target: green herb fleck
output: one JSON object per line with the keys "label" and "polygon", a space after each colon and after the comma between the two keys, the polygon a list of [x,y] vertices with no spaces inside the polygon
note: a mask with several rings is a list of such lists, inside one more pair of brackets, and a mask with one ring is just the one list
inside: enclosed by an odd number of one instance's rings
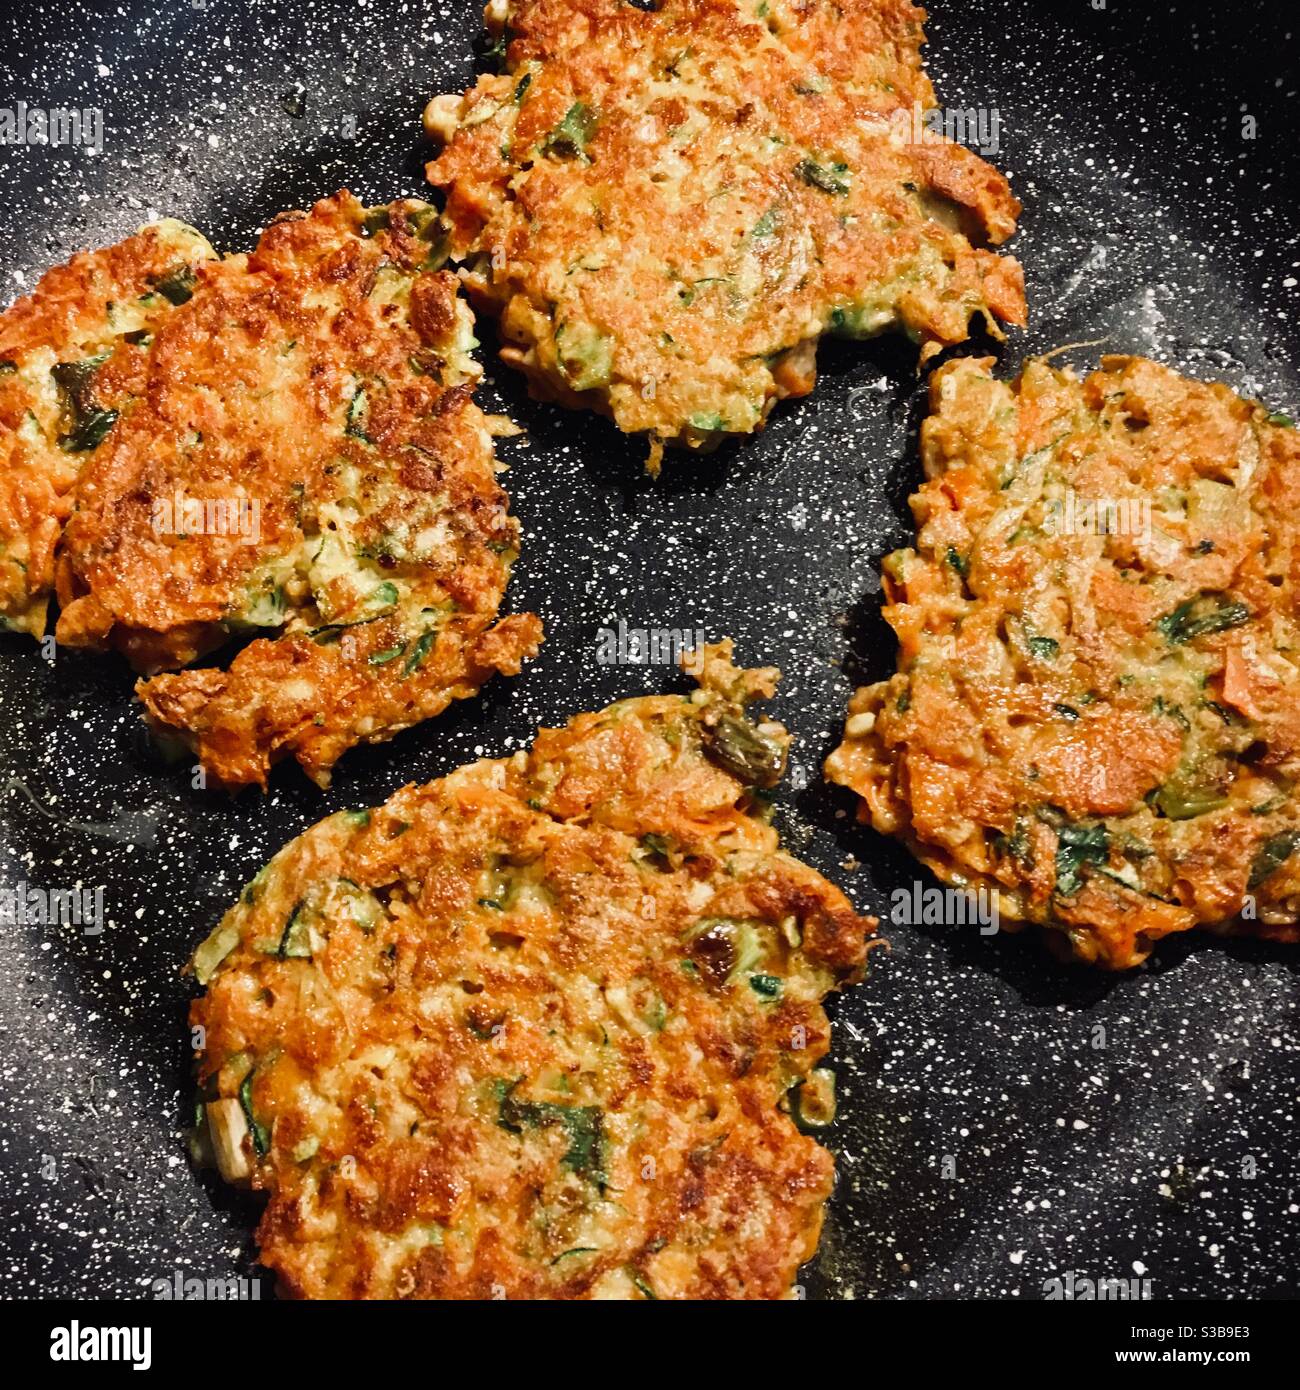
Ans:
{"label": "green herb fleck", "polygon": [[1147,797],[1148,802],[1170,820],[1179,821],[1192,819],[1227,805],[1227,800],[1216,786],[1199,785],[1194,781],[1191,773],[1181,771]]}
{"label": "green herb fleck", "polygon": [[514,1093],[522,1082],[521,1077],[512,1083],[497,1081],[496,1086],[498,1101],[498,1126],[516,1135],[527,1129],[539,1129],[561,1124],[568,1138],[568,1147],[561,1159],[561,1164],[603,1189],[606,1180],[603,1168],[604,1151],[603,1114],[597,1106],[569,1107],[547,1102],[533,1102],[517,1099]]}
{"label": "green herb fleck", "polygon": [[304,901],[299,899],[286,921],[276,951],[277,956],[281,959],[310,959],[312,954],[309,934],[303,913]]}
{"label": "green herb fleck", "polygon": [[715,433],[725,430],[727,421],[718,413],[696,412],[689,417],[688,422],[691,428],[704,433]]}
{"label": "green herb fleck", "polygon": [[256,1067],[252,1067],[239,1087],[238,1099],[249,1128],[255,1151],[259,1157],[264,1157],[270,1150],[270,1130],[259,1122],[254,1112],[252,1100],[252,1085]]}
{"label": "green herb fleck", "polygon": [[1300,843],[1300,830],[1287,830],[1271,837],[1262,845],[1253,859],[1248,879],[1247,888],[1252,891],[1261,885],[1283,865]]}
{"label": "green herb fleck", "polygon": [[367,394],[364,388],[359,388],[351,399],[347,409],[345,433],[348,437],[356,438],[368,443],[374,443],[367,431],[368,405]]}
{"label": "green herb fleck", "polygon": [[386,206],[379,206],[366,211],[361,221],[361,235],[365,238],[373,238],[377,233],[390,227],[391,221],[390,209]]}
{"label": "green herb fleck", "polygon": [[1056,860],[1057,879],[1055,888],[1056,894],[1067,897],[1072,896],[1083,886],[1082,866],[1087,863],[1105,865],[1108,854],[1108,837],[1105,825],[1100,823],[1090,826],[1067,824],[1059,827]]}
{"label": "green herb fleck", "polygon": [[70,429],[59,437],[60,445],[71,452],[86,452],[98,446],[118,419],[118,411],[101,409],[94,397],[94,381],[99,368],[108,360],[111,354],[107,352],[76,362],[58,363],[50,369],[51,377],[65,394],[70,420]]}
{"label": "green herb fleck", "polygon": [[1170,644],[1183,644],[1201,636],[1241,626],[1250,620],[1250,611],[1244,603],[1219,595],[1198,597],[1184,601],[1157,622],[1156,626]]}
{"label": "green herb fleck", "polygon": [[192,267],[185,262],[170,271],[162,278],[153,282],[155,290],[175,306],[183,305],[191,298],[196,284],[196,276]]}
{"label": "green herb fleck", "polygon": [[598,1252],[597,1247],[575,1247],[560,1253],[549,1262],[553,1266],[567,1258],[578,1255]]}
{"label": "green herb fleck", "polygon": [[833,196],[845,196],[849,192],[848,167],[845,163],[820,164],[810,158],[804,158],[796,167],[795,172],[800,179],[807,184]]}
{"label": "green herb fleck", "polygon": [[579,159],[590,162],[585,150],[596,130],[597,120],[595,112],[581,100],[571,106],[562,121],[551,131],[542,144],[542,153],[562,159]]}
{"label": "green herb fleck", "polygon": [[762,214],[754,225],[751,234],[753,238],[764,238],[771,237],[776,231],[778,219],[776,207],[772,207]]}
{"label": "green herb fleck", "polygon": [[69,432],[59,436],[59,444],[70,452],[86,452],[94,449],[101,443],[118,419],[120,414],[115,410],[97,410],[88,415]]}
{"label": "green herb fleck", "polygon": [[434,645],[437,637],[437,629],[431,629],[424,632],[417,640],[403,668],[403,677],[408,676],[418,668]]}

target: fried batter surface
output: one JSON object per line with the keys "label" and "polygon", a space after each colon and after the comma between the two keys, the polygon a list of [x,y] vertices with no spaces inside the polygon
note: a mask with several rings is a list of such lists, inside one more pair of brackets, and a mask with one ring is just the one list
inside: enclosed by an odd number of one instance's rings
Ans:
{"label": "fried batter surface", "polygon": [[781,850],[755,793],[780,777],[789,735],[777,724],[747,721],[742,703],[773,689],[776,671],[735,671],[727,642],[712,650],[696,694],[630,699],[540,734],[531,750],[465,767],[426,787],[407,786],[375,811],[338,813],[292,842],[266,866],[196,954],[193,968],[208,991],[193,1006],[191,1023],[203,1029],[201,1134],[227,1178],[269,1194],[258,1243],[286,1292],[303,1297],[520,1298],[781,1297],[816,1247],[833,1159],[789,1117],[794,1096],[808,1121],[827,1120],[823,995],[862,973],[874,920],[858,916],[837,888]]}
{"label": "fried batter surface", "polygon": [[33,292],[0,315],[0,628],[42,637],[54,582],[56,545],[72,506],[71,491],[84,464],[105,449],[121,418],[133,412],[145,388],[149,345],[153,335],[190,293],[196,269],[216,254],[194,229],[169,219],[151,225],[117,245],[82,253],[44,275]]}
{"label": "fried batter surface", "polygon": [[1077,957],[1114,969],[1134,966],[1166,935],[1200,925],[1297,941],[1300,903],[1300,673],[1300,544],[1300,437],[1289,421],[1221,386],[1198,383],[1142,358],[1109,357],[1085,380],[1035,360],[1009,386],[992,378],[992,359],[954,361],[935,374],[921,445],[927,481],[911,500],[919,531],[916,548],[896,552],[884,561],[885,616],[899,637],[898,675],[855,693],[843,743],[827,761],[828,776],[862,796],[861,818],[900,838],[947,883],[995,890],[1005,923],[1036,922],[1060,932]]}
{"label": "fried batter surface", "polygon": [[[533,614],[496,621],[518,544],[518,527],[496,478],[491,422],[473,402],[472,318],[443,259],[434,209],[412,200],[369,211],[343,193],[271,224],[254,252],[202,266],[189,299],[159,325],[139,367],[139,396],[82,472],[59,557],[60,643],[119,650],[147,677],[137,688],[152,723],[190,742],[211,779],[222,785],[262,784],[273,761],[290,753],[323,785],[339,755],[357,742],[380,741],[472,694],[496,671],[515,673],[541,640]],[[240,634],[254,636],[225,669],[202,668],[157,675],[195,661]]]}
{"label": "fried batter surface", "polygon": [[923,11],[904,0],[669,0],[653,10],[610,0],[494,0],[486,18],[503,46],[505,72],[483,77],[467,95],[436,97],[426,111],[426,127],[447,144],[427,172],[446,192],[452,255],[467,261],[465,280],[475,300],[499,315],[505,360],[522,370],[540,396],[609,413],[623,431],[649,433],[654,467],[665,442],[704,448],[759,427],[776,401],[812,390],[817,342],[826,333],[858,338],[901,328],[929,354],[966,338],[971,317],[1024,323],[1023,277],[1017,262],[984,249],[1011,236],[1020,208],[1002,175],[962,145],[913,128],[936,101],[921,61]]}

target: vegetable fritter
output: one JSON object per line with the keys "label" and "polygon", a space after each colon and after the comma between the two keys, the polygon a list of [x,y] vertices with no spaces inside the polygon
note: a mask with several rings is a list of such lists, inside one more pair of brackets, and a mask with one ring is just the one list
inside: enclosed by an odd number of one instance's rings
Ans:
{"label": "vegetable fritter", "polygon": [[131,410],[144,389],[151,336],[191,291],[197,267],[216,255],[197,231],[169,219],[150,225],[119,244],[82,254],[44,274],[33,292],[0,315],[0,629],[44,636],[48,599],[54,588],[55,548],[72,504],[70,493],[84,464],[101,449],[120,417]]}
{"label": "vegetable fritter", "polygon": [[491,436],[506,427],[473,404],[472,317],[442,263],[436,212],[413,199],[368,211],[344,192],[304,213],[285,214],[267,229],[255,251],[201,267],[189,298],[157,328],[141,365],[141,395],[83,470],[58,560],[59,642],[121,651],[146,675],[188,665],[237,635],[253,636],[226,669],[201,668],[144,679],[137,688],[152,724],[191,743],[210,779],[221,785],[265,784],[271,762],[289,753],[323,786],[336,759],[356,742],[383,740],[476,691],[495,671],[515,673],[541,640],[540,622],[531,614],[496,621],[520,534],[497,480]]}
{"label": "vegetable fritter", "polygon": [[447,145],[427,170],[431,182],[446,191],[451,246],[474,300],[500,315],[503,355],[541,396],[609,413],[623,431],[649,433],[653,469],[666,443],[705,448],[760,427],[776,400],[812,391],[817,341],[826,333],[858,338],[902,328],[928,355],[966,338],[971,317],[1024,323],[1023,277],[1019,265],[974,243],[1000,244],[1013,234],[1020,207],[1002,175],[969,150],[930,131],[925,139],[908,138],[902,125],[933,110],[936,98],[921,63],[924,12],[902,0],[667,0],[654,9],[609,0],[493,0],[486,18],[504,53],[505,72],[483,77],[467,95],[436,97],[425,111],[426,128]]}
{"label": "vegetable fritter", "polygon": [[794,1123],[826,1124],[834,1113],[823,995],[862,974],[874,925],[815,871],[781,851],[761,793],[780,776],[789,739],[781,725],[748,720],[743,705],[775,688],[775,670],[736,671],[728,642],[709,649],[696,693],[629,699],[539,734],[531,750],[465,767],[426,787],[406,786],[376,810],[337,813],[290,843],[256,877],[192,960],[205,991],[190,1015],[203,1040],[196,1155],[214,1158],[226,1178],[270,1194],[258,1231],[262,1257],[291,1296],[359,1298],[765,1298],[789,1295],[798,1267],[814,1253],[833,1171],[833,1157]]}
{"label": "vegetable fritter", "polygon": [[917,545],[884,560],[885,616],[899,637],[898,675],[855,693],[843,742],[827,763],[828,776],[862,796],[861,816],[883,832],[899,835],[944,881],[996,891],[1002,919],[1052,927],[1079,959],[1115,969],[1136,965],[1165,934],[1200,926],[1300,941],[1300,808],[1295,794],[1300,771],[1300,544],[1300,437],[1289,421],[1217,384],[1201,384],[1142,358],[1109,357],[1084,381],[1035,359],[1010,386],[991,377],[991,359],[955,361],[935,374],[921,443],[927,481],[911,501],[919,529]]}

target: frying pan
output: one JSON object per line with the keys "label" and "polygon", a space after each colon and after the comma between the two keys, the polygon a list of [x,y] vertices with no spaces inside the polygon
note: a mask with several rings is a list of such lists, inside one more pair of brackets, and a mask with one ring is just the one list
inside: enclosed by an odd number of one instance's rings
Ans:
{"label": "frying pan", "polygon": [[[122,663],[0,638],[0,874],[9,885],[104,887],[105,928],[4,926],[0,966],[0,1287],[7,1297],[143,1297],[158,1277],[254,1275],[251,1235],[258,1205],[188,1167],[179,1135],[190,1090],[182,962],[250,875],[287,839],[328,813],[524,744],[537,728],[629,694],[685,686],[675,671],[599,663],[598,629],[626,623],[733,636],[744,661],[779,663],[786,676],[773,710],[800,738],[777,816],[789,846],[878,914],[920,874],[904,851],[854,824],[851,801],[818,778],[852,685],[892,670],[893,640],[879,617],[879,557],[908,540],[924,382],[906,343],[825,346],[815,395],[779,408],[763,435],[705,458],[671,456],[657,484],[642,473],[643,448],[601,420],[530,402],[484,326],[485,406],[509,412],[528,432],[500,446],[525,538],[509,601],[544,616],[550,639],[525,673],[382,747],[349,753],[326,795],[283,766],[266,796],[203,793],[149,746]],[[832,1005],[841,1117],[829,1134],[839,1173],[819,1256],[800,1278],[809,1298],[1041,1298],[1054,1278],[1147,1278],[1153,1299],[1294,1296],[1300,1283],[1295,1107],[1298,954],[1201,936],[1167,941],[1146,969],[1115,977],[1055,963],[1032,937],[885,924],[893,950],[872,954],[872,978]],[[1014,249],[1025,265],[1032,324],[1001,350],[1007,371],[1028,353],[1103,338],[1066,358],[1086,370],[1100,351],[1137,351],[1298,413],[1296,52],[1288,6],[933,0],[928,61],[942,104],[998,110],[1002,166],[1027,206]],[[423,191],[419,116],[425,98],[471,79],[481,21],[477,3],[331,0],[7,0],[0,56],[0,105],[101,109],[104,148],[0,146],[0,278],[8,301],[74,250],[120,238],[157,213],[193,222],[223,251],[247,249],[269,217],[346,186],[368,203]]]}

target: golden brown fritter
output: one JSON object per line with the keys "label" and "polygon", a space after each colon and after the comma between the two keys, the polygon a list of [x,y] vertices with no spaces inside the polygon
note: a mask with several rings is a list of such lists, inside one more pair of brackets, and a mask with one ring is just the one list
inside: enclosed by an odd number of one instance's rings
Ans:
{"label": "golden brown fritter", "polygon": [[1219,385],[1201,384],[1142,358],[1109,357],[1084,381],[1035,359],[1010,386],[991,377],[991,359],[956,361],[936,372],[921,440],[927,482],[912,499],[919,541],[885,559],[886,618],[899,636],[899,674],[854,695],[844,743],[827,762],[828,776],[863,796],[862,819],[907,841],[918,857],[949,883],[994,890],[1005,922],[1037,922],[1063,933],[1078,958],[1116,969],[1138,964],[1161,936],[1200,925],[1300,940],[1300,813],[1295,790],[1300,771],[1300,544],[1300,438],[1287,420]]}
{"label": "golden brown fritter", "polygon": [[515,673],[541,640],[533,614],[496,620],[518,544],[518,528],[495,476],[491,421],[473,403],[472,319],[437,248],[437,214],[423,202],[403,201],[368,212],[343,193],[269,226],[255,252],[202,267],[191,297],[159,328],[148,349],[140,396],[80,478],[59,561],[59,642],[120,650],[145,674],[186,665],[240,633],[265,633],[240,650],[228,670],[194,669],[142,681],[138,689],[152,723],[192,743],[208,775],[221,785],[262,784],[273,761],[291,753],[322,786],[338,756],[357,742],[383,740],[476,691],[494,671]]}
{"label": "golden brown fritter", "polygon": [[80,254],[44,275],[33,292],[0,315],[0,629],[43,636],[49,597],[54,587],[55,548],[72,504],[70,492],[84,463],[100,449],[122,415],[131,413],[143,388],[150,337],[190,292],[196,268],[216,254],[195,230],[169,219],[151,225],[117,245]]}
{"label": "golden brown fritter", "polygon": [[816,1247],[833,1157],[797,1128],[790,1111],[824,1124],[834,1108],[827,1072],[814,1069],[830,1042],[822,996],[862,973],[874,920],[860,917],[832,884],[779,849],[760,794],[781,776],[789,736],[778,724],[749,722],[743,703],[773,690],[776,671],[736,671],[729,642],[711,649],[695,694],[629,699],[540,734],[531,750],[469,766],[425,787],[406,786],[376,810],[335,814],[291,843],[260,872],[193,959],[204,994],[190,1018],[203,1032],[199,1151],[211,1150],[225,1177],[270,1194],[258,1232],[262,1258],[292,1296],[363,1298],[767,1298],[784,1296]]}
{"label": "golden brown fritter", "polygon": [[936,102],[920,58],[924,12],[904,0],[667,0],[655,10],[610,0],[493,0],[486,17],[505,54],[505,73],[483,77],[467,95],[436,97],[426,111],[426,128],[448,144],[427,175],[446,192],[451,245],[475,301],[499,314],[505,360],[523,371],[539,395],[609,413],[623,431],[649,433],[654,468],[664,442],[702,447],[759,428],[776,400],[812,390],[817,340],[825,333],[861,338],[899,327],[922,346],[922,357],[966,338],[971,316],[1024,323],[1023,277],[1018,264],[971,243],[1001,243],[1013,233],[1020,206],[1001,175],[968,149],[939,137],[916,140],[912,127]]}

